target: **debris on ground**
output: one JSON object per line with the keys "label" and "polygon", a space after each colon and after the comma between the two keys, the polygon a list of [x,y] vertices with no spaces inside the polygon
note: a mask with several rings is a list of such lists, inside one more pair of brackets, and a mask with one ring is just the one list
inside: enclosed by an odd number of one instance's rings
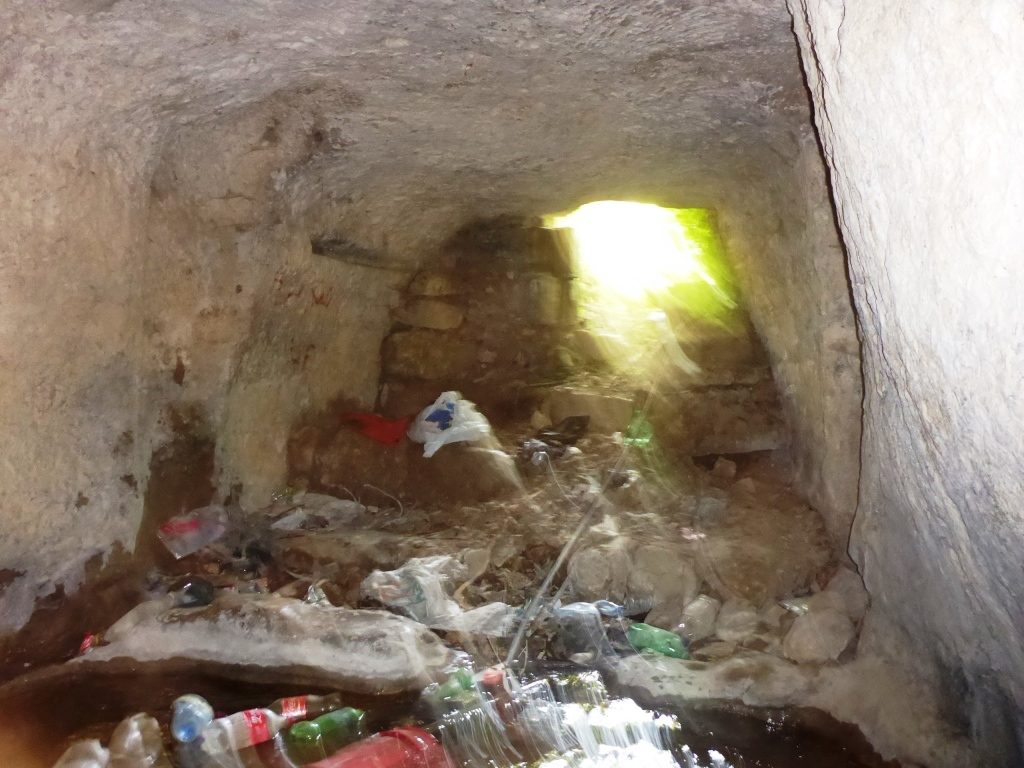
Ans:
{"label": "debris on ground", "polygon": [[[767,457],[669,457],[647,413],[630,398],[562,396],[549,401],[531,420],[493,430],[486,418],[456,392],[445,392],[407,428],[424,451],[393,437],[400,421],[369,414],[345,414],[370,440],[346,428],[319,443],[312,462],[318,473],[292,476],[286,489],[261,510],[212,505],[171,519],[158,532],[178,566],[149,574],[150,597],[107,631],[108,646],[94,647],[79,664],[127,655],[141,660],[172,657],[260,664],[283,669],[296,664],[317,666],[327,681],[353,691],[414,691],[439,679],[464,650],[502,657],[526,610],[568,542],[575,543],[565,564],[553,574],[556,588],[529,634],[525,656],[538,663],[568,663],[580,669],[611,667],[626,655],[645,653],[717,664],[752,650],[810,665],[839,660],[853,643],[868,600],[856,572],[833,566],[821,518],[791,491],[781,470]],[[217,725],[219,749],[237,749],[248,737],[240,729],[254,721],[269,737],[244,748],[256,750],[282,744],[305,760],[326,758],[331,724],[312,716],[293,724],[273,704],[258,714]],[[492,484],[457,503],[430,492],[441,474],[449,487]],[[330,466],[361,472],[360,461],[373,468],[363,483],[342,484]],[[533,471],[521,475],[500,444],[521,446],[517,459]],[[108,749],[97,743],[78,747],[85,759],[102,760]],[[209,728],[216,719],[200,710],[195,729]],[[589,510],[593,521],[574,538],[580,519]],[[472,683],[471,697],[478,697],[482,684]],[[583,402],[591,410],[572,413]]]}

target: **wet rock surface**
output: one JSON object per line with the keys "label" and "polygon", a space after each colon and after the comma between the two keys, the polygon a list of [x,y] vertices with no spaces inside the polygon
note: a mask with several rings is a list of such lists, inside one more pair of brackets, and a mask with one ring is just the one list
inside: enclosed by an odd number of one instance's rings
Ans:
{"label": "wet rock surface", "polygon": [[270,596],[226,594],[207,607],[175,608],[166,600],[155,600],[135,607],[105,633],[107,643],[74,663],[91,664],[124,657],[144,661],[185,658],[231,665],[254,664],[268,668],[301,666],[318,668],[340,688],[363,694],[393,694],[420,689],[441,676],[441,670],[452,662],[451,652],[437,636],[419,624],[390,613],[311,605],[299,600]]}

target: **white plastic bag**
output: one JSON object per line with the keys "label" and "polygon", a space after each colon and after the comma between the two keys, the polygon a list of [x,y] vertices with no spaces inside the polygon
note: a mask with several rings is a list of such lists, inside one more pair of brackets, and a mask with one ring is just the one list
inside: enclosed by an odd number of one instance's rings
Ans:
{"label": "white plastic bag", "polygon": [[439,448],[448,443],[477,441],[491,434],[491,427],[486,418],[477,411],[473,403],[462,398],[458,391],[448,391],[442,393],[435,402],[420,413],[410,427],[407,434],[411,440],[424,444],[424,456],[429,458],[435,454]]}
{"label": "white plastic bag", "polygon": [[462,613],[460,606],[448,595],[455,583],[465,579],[467,575],[466,567],[454,558],[446,555],[419,558],[412,558],[401,567],[393,571],[372,571],[361,584],[361,592],[364,597],[369,597],[397,610],[419,622],[429,626]]}
{"label": "white plastic bag", "polygon": [[398,569],[391,571],[372,571],[361,584],[361,596],[374,599],[433,629],[497,637],[504,637],[511,634],[518,610],[504,603],[492,603],[465,611],[449,596],[455,584],[468,578],[469,573],[465,565],[455,558],[447,555],[411,559]]}

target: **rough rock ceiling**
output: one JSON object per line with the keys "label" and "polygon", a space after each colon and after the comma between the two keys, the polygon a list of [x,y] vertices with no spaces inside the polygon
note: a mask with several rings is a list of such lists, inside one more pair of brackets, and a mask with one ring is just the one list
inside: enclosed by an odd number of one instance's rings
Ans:
{"label": "rough rock ceiling", "polygon": [[141,170],[181,129],[218,121],[229,127],[268,105],[303,116],[319,145],[275,181],[299,209],[308,208],[326,189],[355,189],[421,204],[431,201],[485,208],[499,199],[540,209],[594,195],[635,194],[672,199],[713,195],[721,177],[749,177],[769,152],[788,157],[809,116],[789,14],[782,0],[693,0],[630,2],[463,2],[436,0],[360,3],[319,0],[183,0],[179,2],[72,0],[51,4],[14,0],[0,18],[10,37],[0,56],[0,96],[5,102],[4,130],[13,138],[46,139],[50,148],[86,134],[104,151]]}

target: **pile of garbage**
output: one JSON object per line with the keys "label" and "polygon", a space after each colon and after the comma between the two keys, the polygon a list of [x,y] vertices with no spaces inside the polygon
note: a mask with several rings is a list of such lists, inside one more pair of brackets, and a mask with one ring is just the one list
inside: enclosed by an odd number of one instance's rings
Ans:
{"label": "pile of garbage", "polygon": [[[262,632],[260,651],[246,661],[285,667],[295,659],[265,649],[290,632],[297,638],[333,636],[339,646],[303,650],[303,659],[316,658],[329,686],[344,689],[356,677],[387,681],[392,691],[418,691],[459,655],[498,664],[478,674],[464,666],[423,690],[416,718],[371,734],[367,715],[336,696],[281,699],[264,708],[218,717],[209,703],[191,694],[176,701],[170,727],[173,759],[165,754],[156,720],[141,713],[122,722],[105,748],[95,740],[74,745],[58,765],[67,768],[314,766],[318,768],[496,768],[528,765],[564,768],[698,766],[697,758],[672,740],[672,722],[647,713],[628,700],[611,700],[590,675],[611,671],[624,656],[639,654],[711,661],[748,649],[776,653],[803,664],[836,660],[850,645],[867,603],[854,573],[840,569],[824,589],[788,591],[803,597],[747,601],[720,578],[747,542],[724,537],[710,569],[700,565],[715,548],[702,531],[741,529],[729,515],[733,494],[753,499],[760,489],[750,477],[737,480],[735,463],[719,458],[697,496],[686,497],[670,475],[650,466],[664,461],[646,414],[626,400],[608,437],[589,436],[590,416],[570,414],[556,422],[538,420],[520,446],[515,462],[532,486],[518,498],[426,511],[376,488],[379,507],[363,500],[287,488],[261,511],[213,504],[178,516],[161,525],[157,536],[188,573],[150,573],[150,598],[109,630],[111,647],[96,653],[109,639],[92,633],[82,643],[82,654],[152,658],[151,646],[172,641],[194,659]],[[488,420],[456,392],[446,392],[414,418],[394,420],[371,414],[344,414],[361,434],[383,446],[397,446],[407,438],[422,444],[432,467],[445,444],[493,439]],[[568,663],[581,673],[568,678],[518,679],[514,673],[551,662]],[[778,583],[805,585],[818,560],[809,557]],[[363,632],[382,638],[359,658]],[[727,766],[723,756],[711,752],[708,766]],[[631,452],[640,463],[622,461]]]}
{"label": "pile of garbage", "polygon": [[[496,666],[476,673],[469,667],[456,667],[445,681],[424,688],[411,714],[374,732],[368,712],[345,704],[342,695],[281,697],[265,707],[218,716],[209,702],[196,694],[181,695],[171,706],[169,750],[156,718],[140,712],[119,724],[105,747],[95,738],[74,743],[53,768],[370,768],[523,768],[528,765],[550,768],[620,768],[634,765],[649,768],[701,768],[696,755],[680,741],[678,719],[642,709],[630,699],[609,698],[599,674],[592,672],[574,675],[541,676],[521,682]],[[722,755],[712,750],[709,755],[709,768],[729,768]]]}

